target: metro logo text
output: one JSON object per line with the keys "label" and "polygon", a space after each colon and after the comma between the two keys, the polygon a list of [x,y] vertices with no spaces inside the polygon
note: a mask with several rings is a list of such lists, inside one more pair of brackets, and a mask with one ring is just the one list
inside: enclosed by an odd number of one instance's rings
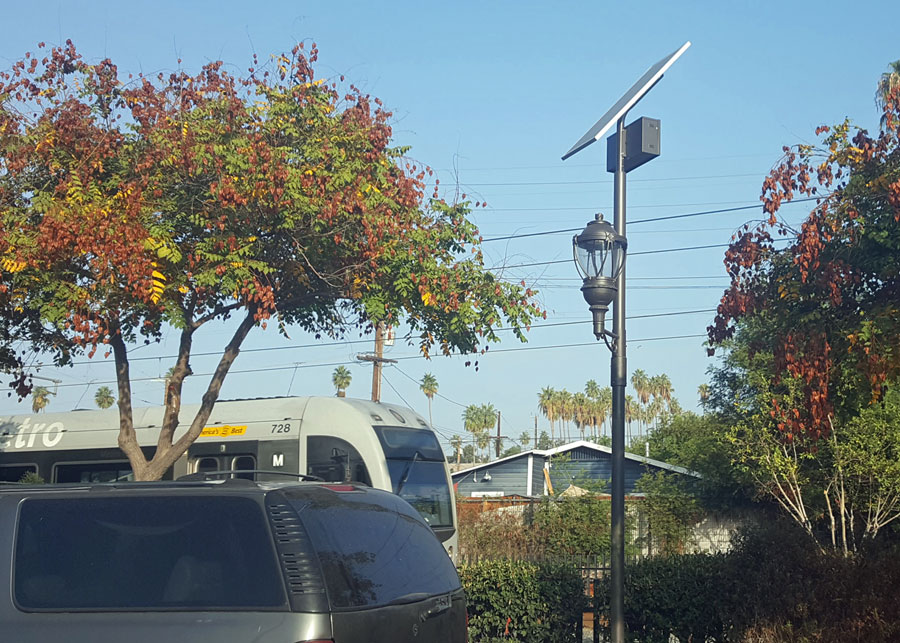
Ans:
{"label": "metro logo text", "polygon": [[36,447],[50,448],[60,443],[66,430],[61,422],[54,422],[49,424],[36,422],[32,423],[30,418],[26,418],[19,426],[4,423],[0,420],[0,449],[27,449]]}

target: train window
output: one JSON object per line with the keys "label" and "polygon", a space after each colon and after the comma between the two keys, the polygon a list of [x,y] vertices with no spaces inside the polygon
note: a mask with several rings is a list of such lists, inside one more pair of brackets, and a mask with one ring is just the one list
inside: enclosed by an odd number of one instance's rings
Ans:
{"label": "train window", "polygon": [[20,481],[22,477],[28,473],[37,473],[37,466],[30,464],[28,465],[0,465],[0,481],[5,482],[16,482]]}
{"label": "train window", "polygon": [[[251,471],[256,469],[256,461],[254,457],[249,455],[240,455],[242,456],[237,456],[232,459],[232,470],[243,471]],[[255,474],[251,473],[241,473],[236,475],[233,477],[251,480],[255,480]]]}
{"label": "train window", "polygon": [[94,462],[59,464],[54,465],[54,481],[58,483],[95,483],[129,481],[133,481],[134,477],[130,464],[126,461]]}
{"label": "train window", "polygon": [[[243,454],[239,455],[208,456],[200,457],[194,460],[194,472],[199,473],[204,473],[221,471],[240,470],[248,471],[256,469],[256,460],[254,456]],[[249,473],[239,474],[233,477],[255,480],[255,474]]]}
{"label": "train window", "polygon": [[403,459],[415,457],[419,459],[438,461],[442,461],[446,458],[435,435],[431,430],[396,427],[375,427],[376,433],[384,449],[386,457]]}
{"label": "train window", "polygon": [[215,457],[203,457],[196,460],[195,465],[195,470],[197,473],[214,472],[220,470],[219,459]]}
{"label": "train window", "polygon": [[359,452],[347,441],[331,436],[310,436],[307,440],[307,473],[331,482],[360,482],[367,485],[371,485],[371,480],[366,466]]}

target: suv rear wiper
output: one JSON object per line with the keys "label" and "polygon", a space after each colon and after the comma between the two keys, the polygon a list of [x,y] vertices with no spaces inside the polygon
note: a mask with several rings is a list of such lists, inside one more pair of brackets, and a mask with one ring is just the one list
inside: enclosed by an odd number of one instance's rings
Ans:
{"label": "suv rear wiper", "polygon": [[286,476],[305,481],[309,481],[324,482],[323,478],[313,475],[283,471],[251,470],[229,470],[198,472],[181,476],[175,481],[202,481],[240,474],[261,474]]}
{"label": "suv rear wiper", "polygon": [[451,608],[452,604],[452,597],[449,595],[435,596],[431,594],[423,592],[411,593],[398,597],[387,603],[387,605],[399,605],[417,603],[432,599],[432,603],[429,609],[421,615],[423,619],[428,619],[444,612]]}

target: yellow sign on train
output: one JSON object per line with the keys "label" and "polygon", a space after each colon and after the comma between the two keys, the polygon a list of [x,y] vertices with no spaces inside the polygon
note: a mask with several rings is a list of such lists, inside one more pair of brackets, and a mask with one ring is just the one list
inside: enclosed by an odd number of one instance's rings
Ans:
{"label": "yellow sign on train", "polygon": [[205,427],[201,432],[200,437],[227,437],[246,434],[247,429],[247,425],[224,425],[220,426]]}

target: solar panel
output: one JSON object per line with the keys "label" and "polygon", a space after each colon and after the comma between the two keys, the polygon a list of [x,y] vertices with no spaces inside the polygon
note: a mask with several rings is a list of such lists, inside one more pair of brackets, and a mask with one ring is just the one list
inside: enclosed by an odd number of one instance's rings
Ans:
{"label": "solar panel", "polygon": [[639,80],[590,128],[566,154],[562,156],[562,161],[567,159],[596,141],[601,139],[608,130],[634,106],[662,77],[669,68],[692,44],[688,41],[677,50],[651,66]]}

